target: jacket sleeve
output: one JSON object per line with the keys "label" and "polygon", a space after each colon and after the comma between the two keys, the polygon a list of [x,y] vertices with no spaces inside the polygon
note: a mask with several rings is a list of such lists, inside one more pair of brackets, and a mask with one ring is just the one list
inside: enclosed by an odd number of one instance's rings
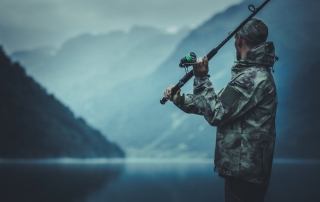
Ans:
{"label": "jacket sleeve", "polygon": [[260,101],[260,89],[263,84],[262,80],[255,81],[256,76],[256,72],[252,72],[249,74],[240,74],[230,82],[216,94],[213,86],[209,79],[209,76],[200,78],[194,78],[194,90],[193,94],[182,95],[182,98],[179,103],[175,103],[179,108],[185,112],[194,114],[203,115],[210,125],[217,126],[229,121],[235,119],[239,117],[252,108]]}

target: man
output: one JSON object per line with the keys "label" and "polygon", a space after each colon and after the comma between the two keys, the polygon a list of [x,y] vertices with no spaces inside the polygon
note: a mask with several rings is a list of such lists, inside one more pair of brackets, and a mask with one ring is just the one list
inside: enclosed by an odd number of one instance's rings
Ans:
{"label": "man", "polygon": [[237,60],[232,68],[232,79],[226,86],[217,93],[215,93],[213,86],[209,79],[208,70],[208,60],[206,56],[197,60],[197,63],[193,65],[194,79],[194,89],[193,94],[180,95],[180,90],[173,96],[171,96],[172,85],[163,93],[165,98],[172,101],[176,106],[185,112],[204,116],[208,123],[213,126],[217,126],[216,139],[215,157],[214,161],[215,165],[214,171],[218,173],[221,177],[225,178],[225,201],[239,201],[244,202],[251,201],[256,202],[263,201],[269,182],[271,172],[276,134],[275,127],[275,122],[277,103],[277,96],[276,87],[270,69],[274,64],[275,60],[274,47],[272,42],[266,42],[268,34],[268,27],[260,20],[253,17],[235,36],[235,42],[236,54]]}

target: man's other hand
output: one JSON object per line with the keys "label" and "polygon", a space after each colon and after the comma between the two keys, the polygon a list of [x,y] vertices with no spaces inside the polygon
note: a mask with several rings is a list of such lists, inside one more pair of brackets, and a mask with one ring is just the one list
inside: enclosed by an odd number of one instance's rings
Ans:
{"label": "man's other hand", "polygon": [[174,86],[172,85],[168,87],[164,92],[164,98],[166,98],[166,99],[171,101],[175,103],[178,103],[180,101],[181,97],[180,93],[181,91],[181,90],[180,88],[172,98],[171,91],[172,93],[172,89]]}
{"label": "man's other hand", "polygon": [[209,69],[208,64],[208,60],[207,56],[204,56],[204,58],[197,58],[197,63],[193,65],[193,72],[195,77],[203,77],[207,76]]}

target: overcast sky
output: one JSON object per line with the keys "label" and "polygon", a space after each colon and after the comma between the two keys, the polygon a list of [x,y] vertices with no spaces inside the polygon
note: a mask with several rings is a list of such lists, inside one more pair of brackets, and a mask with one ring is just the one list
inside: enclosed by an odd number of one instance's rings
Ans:
{"label": "overcast sky", "polygon": [[163,30],[172,31],[186,26],[194,28],[198,26],[215,14],[224,10],[231,5],[242,2],[242,0],[199,0],[195,1],[187,0],[0,0],[0,43],[8,53],[18,50],[30,49],[45,45],[49,45],[57,47],[69,38],[88,32],[96,34],[107,33],[113,30],[123,30],[128,31],[132,26],[137,25],[152,26]]}

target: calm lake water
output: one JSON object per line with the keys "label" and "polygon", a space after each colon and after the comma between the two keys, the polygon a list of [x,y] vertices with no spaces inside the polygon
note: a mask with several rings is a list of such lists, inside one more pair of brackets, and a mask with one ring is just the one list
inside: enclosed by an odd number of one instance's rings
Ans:
{"label": "calm lake water", "polygon": [[[223,179],[213,172],[213,160],[170,160],[140,159],[121,161],[111,161],[104,159],[89,160],[62,159],[58,160],[30,161],[16,161],[6,162],[0,160],[0,202],[16,201],[21,202],[54,201],[61,202],[65,201],[76,202],[175,202],[220,202],[224,201]],[[274,164],[271,182],[266,198],[266,202],[320,202],[320,163],[312,161],[290,161],[276,160]]]}

